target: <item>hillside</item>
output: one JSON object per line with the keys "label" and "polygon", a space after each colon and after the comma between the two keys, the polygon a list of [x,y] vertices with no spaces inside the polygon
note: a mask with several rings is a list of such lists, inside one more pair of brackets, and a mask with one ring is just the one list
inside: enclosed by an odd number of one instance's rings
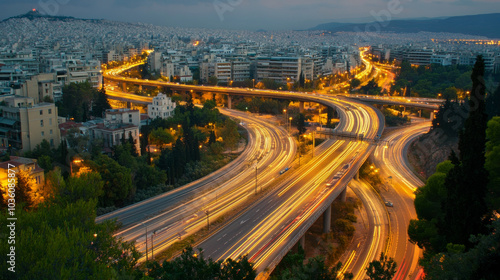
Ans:
{"label": "hillside", "polygon": [[[445,18],[403,20],[391,20],[385,27],[381,27],[383,32],[407,33],[428,32],[436,32],[457,33],[470,35],[483,36],[491,38],[500,38],[500,29],[497,27],[500,26],[500,13],[460,16]],[[324,30],[334,32],[350,32],[365,31],[366,26],[373,23],[367,23],[349,24],[333,22],[319,25],[308,30]],[[374,31],[374,28],[369,29]]]}

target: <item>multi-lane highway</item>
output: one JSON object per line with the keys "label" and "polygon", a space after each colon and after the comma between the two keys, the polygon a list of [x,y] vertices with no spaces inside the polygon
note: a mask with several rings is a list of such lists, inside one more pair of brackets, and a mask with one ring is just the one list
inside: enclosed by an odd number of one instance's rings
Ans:
{"label": "multi-lane highway", "polygon": [[[328,147],[313,160],[294,172],[261,200],[226,226],[198,245],[205,250],[205,255],[215,259],[235,258],[247,254],[259,273],[264,273],[274,268],[281,258],[295,243],[331,202],[330,198],[338,196],[344,189],[346,185],[355,174],[361,163],[371,152],[373,144],[360,141],[347,142],[342,140],[338,141],[329,140],[325,143]],[[357,104],[356,108],[343,112],[346,116],[338,129],[360,133],[365,132],[368,138],[375,136],[383,126],[380,122],[381,118],[373,109],[365,105]],[[336,107],[343,108],[353,104],[343,101],[337,101]],[[326,184],[336,174],[340,174],[337,179],[330,185]]]}
{"label": "multi-lane highway", "polygon": [[[281,258],[322,212],[328,199],[337,196],[354,175],[362,162],[371,152],[375,146],[366,142],[349,142],[328,140],[322,147],[323,151],[316,151],[316,158],[298,170],[281,175],[276,172],[263,181],[259,176],[259,182],[275,181],[280,175],[281,182],[262,199],[256,202],[228,224],[198,245],[205,249],[205,255],[215,259],[234,258],[247,253],[259,272],[263,272],[274,267]],[[413,214],[413,201],[410,186],[401,189],[407,196],[406,201],[400,202],[397,197],[389,197],[397,207],[405,206],[405,212],[390,215],[392,228],[391,242],[386,244],[385,237],[387,217],[380,213],[385,208],[376,203],[374,198],[364,202],[371,211],[372,238],[357,252],[358,256],[346,270],[354,272],[357,279],[362,279],[367,263],[377,257],[381,250],[388,250],[396,259],[401,261],[397,276],[401,279],[415,271],[419,252],[406,241],[406,226]],[[214,92],[236,95],[258,96],[317,102],[338,108],[341,120],[337,130],[365,135],[365,139],[373,139],[383,131],[383,116],[368,106],[355,102],[320,94],[216,87],[197,87],[152,81],[137,80],[112,76],[112,81],[133,82],[149,85],[166,85],[177,89]],[[167,246],[176,240],[176,232],[188,230],[194,231],[204,226],[207,209],[210,214],[210,219],[215,219],[225,205],[230,204],[235,200],[241,202],[252,193],[252,186],[246,186],[239,194],[219,204],[217,194],[214,202],[212,193],[201,205],[197,202],[196,210],[184,220],[175,222],[175,218],[170,219],[171,226],[166,226],[163,217],[154,223],[161,226],[155,237],[164,235],[163,241],[155,241],[155,246]],[[376,156],[386,156],[380,160],[385,164],[389,161],[393,161],[393,169],[388,169],[382,174],[401,174],[401,178],[396,175],[392,178],[400,178],[402,185],[406,184],[403,178],[407,177],[408,168],[399,169],[398,157],[388,158],[403,152],[395,139],[388,139],[391,143],[388,148],[379,147],[376,151]],[[136,231],[122,234],[132,236],[141,244],[141,232],[146,230],[136,224]],[[337,173],[341,175],[332,186],[327,186],[325,182]],[[357,185],[355,189],[362,192],[366,186]],[[400,137],[416,132],[405,131]],[[411,139],[400,139],[406,145]],[[412,181],[413,186],[417,186],[418,181]],[[187,209],[193,205],[181,205]],[[397,179],[393,179],[390,183],[395,184]],[[174,210],[169,215],[175,217]]]}
{"label": "multi-lane highway", "polygon": [[146,253],[145,235],[147,229],[149,242],[154,241],[154,247],[158,251],[167,247],[177,240],[197,231],[206,225],[206,216],[205,211],[209,209],[210,219],[215,220],[230,210],[243,204],[247,199],[255,194],[255,166],[257,166],[259,191],[266,188],[278,174],[282,170],[290,165],[294,158],[296,149],[296,144],[283,129],[275,126],[267,122],[242,112],[223,110],[221,112],[242,121],[249,132],[249,139],[248,148],[235,160],[221,169],[201,179],[160,196],[149,199],[99,217],[97,221],[116,219],[124,225],[116,235],[123,237],[127,241],[136,241],[140,251]]}
{"label": "multi-lane highway", "polygon": [[421,135],[429,131],[430,126],[430,122],[421,122],[411,126],[391,132],[388,136],[383,139],[386,143],[381,144],[375,151],[373,155],[373,159],[376,166],[380,168],[380,174],[388,189],[381,189],[381,194],[384,199],[392,203],[394,207],[388,207],[391,226],[390,243],[388,254],[389,257],[393,257],[398,263],[398,269],[394,279],[415,279],[418,273],[418,261],[421,251],[416,245],[409,242],[407,236],[407,230],[410,219],[415,219],[416,215],[413,203],[414,199],[414,192],[416,188],[422,186],[423,182],[412,172],[407,156],[408,148],[411,142]]}

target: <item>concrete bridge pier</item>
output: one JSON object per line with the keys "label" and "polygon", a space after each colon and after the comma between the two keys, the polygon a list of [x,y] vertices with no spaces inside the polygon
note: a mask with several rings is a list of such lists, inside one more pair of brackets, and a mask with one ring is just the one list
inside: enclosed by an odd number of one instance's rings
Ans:
{"label": "concrete bridge pier", "polygon": [[227,102],[228,106],[227,104],[228,109],[232,109],[232,99],[231,95],[227,95],[228,104]]}
{"label": "concrete bridge pier", "polygon": [[346,194],[347,188],[346,186],[339,196],[341,202],[346,202]]}
{"label": "concrete bridge pier", "polygon": [[435,112],[431,111],[430,116],[430,117],[431,122],[434,118],[434,113]]}
{"label": "concrete bridge pier", "polygon": [[304,103],[305,102],[301,101],[299,103],[299,109],[300,113],[303,113],[304,111]]}
{"label": "concrete bridge pier", "polygon": [[331,214],[332,208],[330,204],[329,206],[325,211],[323,214],[323,233],[328,233],[330,232],[331,224]]}
{"label": "concrete bridge pier", "polygon": [[127,84],[124,82],[122,82],[122,91],[127,92]]}
{"label": "concrete bridge pier", "polygon": [[139,87],[139,91],[142,91],[143,89],[142,85],[140,83]]}

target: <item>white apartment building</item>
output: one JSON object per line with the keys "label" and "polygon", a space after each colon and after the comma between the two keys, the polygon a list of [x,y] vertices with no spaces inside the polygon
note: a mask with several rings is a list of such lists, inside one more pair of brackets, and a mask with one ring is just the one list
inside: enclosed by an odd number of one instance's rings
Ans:
{"label": "white apartment building", "polygon": [[162,93],[160,93],[155,97],[153,99],[152,104],[148,104],[148,114],[149,118],[153,119],[156,118],[161,118],[163,119],[168,118],[174,115],[174,111],[176,107],[176,106],[175,102],[172,102],[171,98]]}

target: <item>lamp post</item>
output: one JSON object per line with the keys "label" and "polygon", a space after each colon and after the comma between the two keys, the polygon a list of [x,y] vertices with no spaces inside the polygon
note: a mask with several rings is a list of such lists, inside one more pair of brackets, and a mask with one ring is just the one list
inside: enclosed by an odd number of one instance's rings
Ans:
{"label": "lamp post", "polygon": [[252,79],[253,83],[253,88],[255,88],[255,79]]}
{"label": "lamp post", "polygon": [[210,212],[208,208],[205,212],[205,213],[207,217],[207,222],[208,232],[210,229],[209,216]]}
{"label": "lamp post", "polygon": [[154,235],[156,234],[156,230],[155,230],[152,235],[151,240],[152,238],[151,244],[152,242],[151,248],[152,246],[152,260],[154,260]]}
{"label": "lamp post", "polygon": [[285,109],[283,109],[283,113],[285,114],[285,121],[287,125],[285,126],[288,126],[288,121],[287,110]]}
{"label": "lamp post", "polygon": [[258,182],[258,161],[257,159],[255,166],[255,193],[257,196]]}
{"label": "lamp post", "polygon": [[147,224],[145,224],[144,222],[141,224],[145,225],[146,234],[145,238],[146,246],[146,261],[148,261],[148,235]]}
{"label": "lamp post", "polygon": [[290,120],[289,124],[288,129],[289,134],[291,131],[291,125],[292,117],[289,117],[289,122]]}

